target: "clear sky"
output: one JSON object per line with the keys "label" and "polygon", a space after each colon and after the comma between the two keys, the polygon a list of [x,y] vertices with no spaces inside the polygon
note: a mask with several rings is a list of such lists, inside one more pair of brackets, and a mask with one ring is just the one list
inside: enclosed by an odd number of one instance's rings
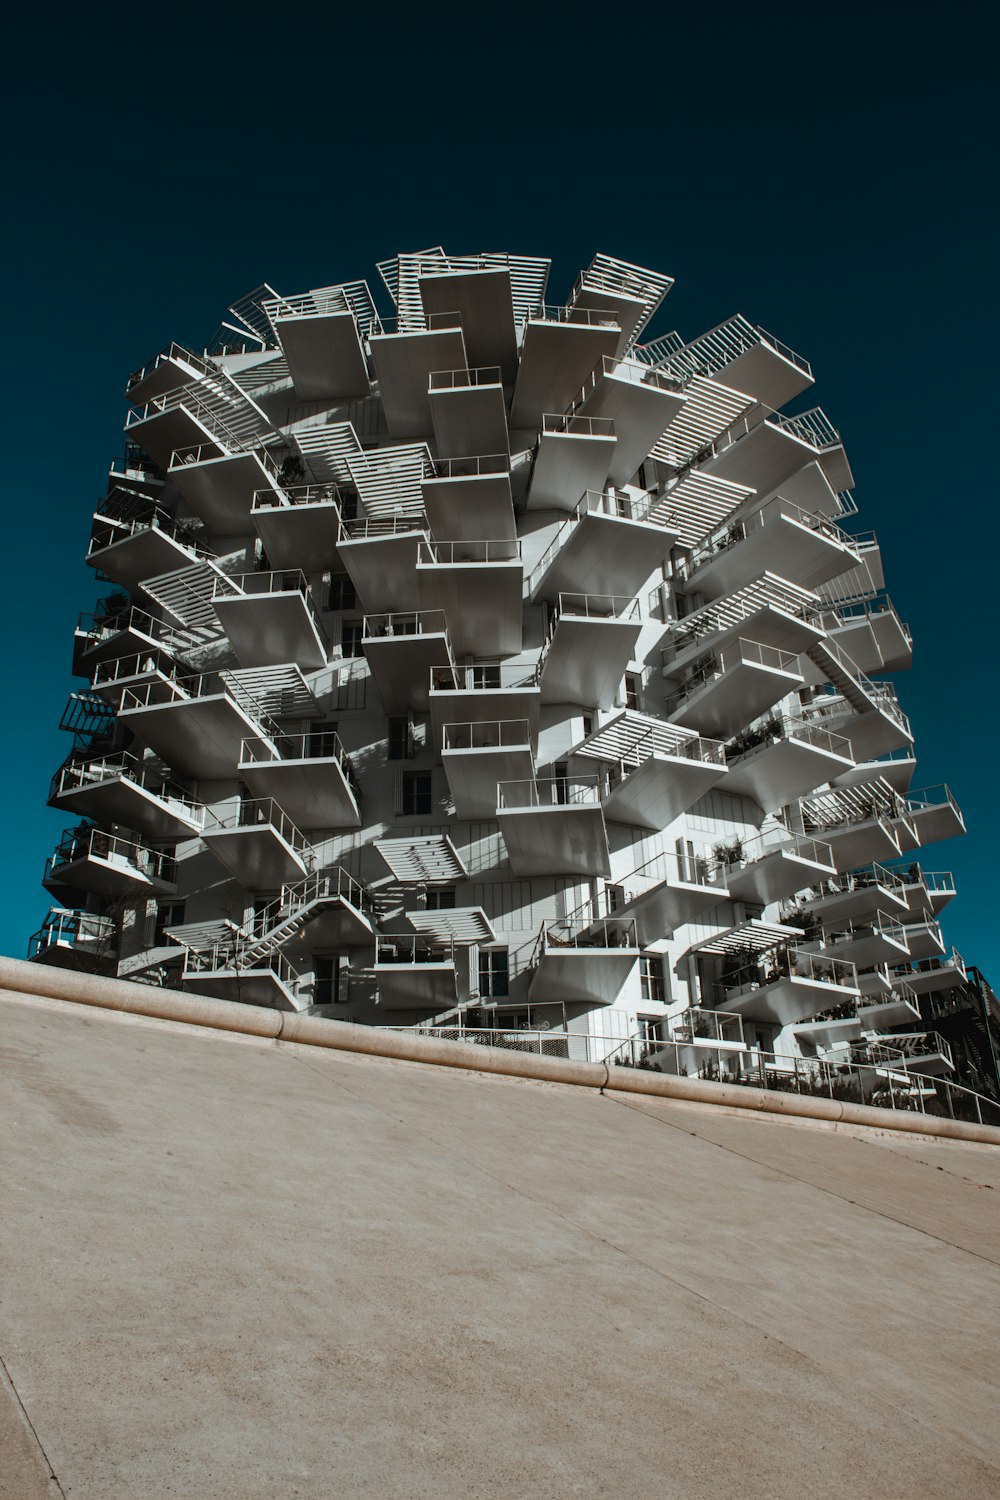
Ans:
{"label": "clear sky", "polygon": [[265,279],[285,293],[374,274],[375,259],[440,242],[457,254],[493,248],[553,256],[552,300],[561,300],[596,249],[671,273],[677,281],[652,332],[676,327],[689,339],[739,310],[808,357],[817,376],[816,398],[843,433],[857,483],[858,527],[882,534],[890,596],[915,633],[915,668],[897,683],[917,736],[918,787],[948,781],[966,814],[969,836],[926,851],[925,868],[955,870],[960,895],[946,913],[946,937],[998,983],[1000,948],[995,908],[997,540],[994,418],[997,370],[995,20],[987,6],[462,5],[25,7],[9,41],[5,311],[7,569],[2,754],[6,789],[0,951],[20,956],[51,902],[37,882],[67,817],[44,806],[49,780],[70,746],[57,724],[69,691],[72,624],[101,591],[81,561],[110,458],[121,451],[125,376],[173,337],[199,348],[212,334],[228,302]]}

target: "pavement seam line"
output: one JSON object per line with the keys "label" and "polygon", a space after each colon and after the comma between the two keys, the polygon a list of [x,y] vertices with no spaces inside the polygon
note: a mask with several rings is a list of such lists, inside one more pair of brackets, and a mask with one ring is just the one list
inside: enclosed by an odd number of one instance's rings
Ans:
{"label": "pavement seam line", "polygon": [[56,1474],[35,1426],[19,1393],[10,1370],[2,1355],[0,1355],[0,1367],[25,1423],[32,1436],[46,1468],[48,1479],[56,1485],[59,1495],[66,1499],[66,1494]]}

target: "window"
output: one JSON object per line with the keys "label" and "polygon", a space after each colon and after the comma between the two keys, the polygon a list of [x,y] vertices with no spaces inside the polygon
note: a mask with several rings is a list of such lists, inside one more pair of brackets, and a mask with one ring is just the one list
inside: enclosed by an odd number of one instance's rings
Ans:
{"label": "window", "polygon": [[663,1038],[663,1018],[638,1014],[636,1018],[637,1030],[640,1039],[647,1042],[660,1042]]}
{"label": "window", "polygon": [[185,908],[184,903],[162,903],[157,906],[154,929],[153,946],[157,947],[166,945],[169,940],[166,933],[166,927],[183,924],[185,917]]}
{"label": "window", "polygon": [[305,758],[332,758],[336,752],[336,724],[311,725],[305,736]]}
{"label": "window", "polygon": [[390,717],[388,721],[388,750],[387,757],[390,761],[413,758],[415,746],[412,720],[407,716]]}
{"label": "window", "polygon": [[341,1003],[346,1003],[346,996],[342,999],[340,993],[340,960],[338,955],[317,955],[314,959],[314,975],[313,1006],[322,1006]]}
{"label": "window", "polygon": [[332,611],[339,610],[351,610],[357,607],[356,591],[352,581],[347,574],[333,574],[330,579],[327,608]]}
{"label": "window", "polygon": [[341,623],[341,640],[342,654],[344,658],[360,657],[364,655],[363,624],[362,619],[345,620]]}
{"label": "window", "polygon": [[429,814],[432,810],[432,776],[429,772],[402,772],[401,777],[399,810],[402,816]]}
{"label": "window", "polygon": [[647,1001],[664,1002],[665,994],[663,963],[662,958],[651,955],[641,955],[640,960],[640,977],[642,998]]}
{"label": "window", "polygon": [[479,949],[479,990],[481,998],[506,998],[509,993],[508,949],[504,948]]}
{"label": "window", "polygon": [[637,711],[641,709],[641,679],[638,673],[626,673],[624,680],[624,698],[625,708]]}
{"label": "window", "polygon": [[426,910],[454,910],[456,906],[456,889],[452,887],[444,888],[428,889],[426,895]]}

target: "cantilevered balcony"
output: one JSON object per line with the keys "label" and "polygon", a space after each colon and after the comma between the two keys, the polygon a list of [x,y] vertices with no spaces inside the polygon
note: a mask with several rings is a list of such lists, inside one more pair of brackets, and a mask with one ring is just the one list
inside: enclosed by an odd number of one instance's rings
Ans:
{"label": "cantilevered balcony", "polygon": [[[428,316],[426,328],[404,327],[392,320],[378,320],[374,325],[369,341],[371,356],[378,380],[388,429],[393,438],[429,437],[434,429],[429,393],[431,372],[467,369],[468,363],[462,331],[461,313],[441,310]],[[486,451],[496,451],[497,445],[493,443]]]}
{"label": "cantilevered balcony", "polygon": [[896,827],[899,799],[888,783],[877,779],[866,784],[822,792],[802,801],[801,812],[804,830],[823,839],[831,847],[837,871],[844,872],[869,863],[897,857],[900,851]]}
{"label": "cantilevered balcony", "polygon": [[705,734],[725,738],[733,736],[788,694],[801,688],[802,682],[795,654],[753,640],[740,638],[695,661],[666,699],[667,715],[671,722],[681,724]]}
{"label": "cantilevered balcony", "polygon": [[834,786],[854,786],[869,782],[878,777],[884,778],[897,794],[902,795],[909,790],[916,767],[916,755],[911,745],[905,745],[887,755],[857,762],[851,769],[831,778]]}
{"label": "cantilevered balcony", "polygon": [[726,790],[750,798],[766,813],[787,805],[853,766],[850,744],[843,736],[834,734],[820,725],[779,713],[772,713],[737,735],[726,747],[726,758],[729,769]]}
{"label": "cantilevered balcony", "polygon": [[899,871],[894,872],[900,879],[901,893],[906,903],[907,915],[903,920],[921,920],[928,910],[935,918],[956,895],[955,879],[951,872],[927,872],[918,865],[905,872]]}
{"label": "cantilevered balcony", "polygon": [[128,591],[135,591],[145,579],[189,565],[205,554],[197,544],[191,527],[175,520],[153,500],[119,491],[110,495],[94,515],[86,562]]}
{"label": "cantilevered balcony", "polygon": [[709,465],[712,474],[753,488],[760,494],[773,494],[793,475],[805,466],[815,462],[820,467],[830,489],[835,493],[853,489],[854,481],[839,435],[820,409],[788,417],[776,414],[761,422],[744,418],[733,424],[716,445],[716,456]]}
{"label": "cantilevered balcony", "polygon": [[489,454],[506,452],[509,446],[505,399],[500,366],[488,366],[469,369],[439,370],[430,372],[428,394],[437,452],[443,459],[478,453]]}
{"label": "cantilevered balcony", "polygon": [[428,706],[429,684],[432,672],[439,669],[449,673],[452,669],[452,656],[444,610],[434,609],[366,616],[363,621],[364,652],[386,713],[392,715],[412,710],[425,711]]}
{"label": "cantilevered balcony", "polygon": [[822,931],[823,950],[831,957],[848,959],[861,969],[900,962],[910,955],[908,943],[909,932],[898,918],[879,911],[872,917],[824,924]]}
{"label": "cantilevered balcony", "polygon": [[321,726],[304,734],[278,734],[244,738],[240,747],[238,767],[239,775],[257,799],[273,798],[296,825],[311,829],[354,829],[360,827],[359,792],[353,767],[336,731]]}
{"label": "cantilevered balcony", "polygon": [[142,689],[151,701],[169,702],[173,699],[177,668],[168,653],[161,648],[154,652],[104,660],[96,665],[92,682],[93,693],[118,708],[125,689]]}
{"label": "cantilevered balcony", "polygon": [[527,497],[527,509],[571,510],[581,494],[588,490],[602,490],[607,481],[616,445],[615,425],[610,420],[574,414],[544,414]]}
{"label": "cantilevered balcony", "polygon": [[953,1071],[954,1065],[951,1049],[946,1040],[933,1030],[920,1032],[888,1033],[868,1041],[865,1048],[865,1060],[881,1068],[886,1068],[895,1083],[909,1075],[928,1076],[939,1076]]}
{"label": "cantilevered balcony", "polygon": [[251,507],[255,493],[263,489],[273,489],[277,482],[278,470],[263,449],[255,448],[244,451],[224,452],[216,442],[179,446],[171,453],[168,475],[193,511],[214,534],[233,535],[250,530]]}
{"label": "cantilevered balcony", "polygon": [[862,1039],[863,1027],[858,1015],[858,1001],[850,998],[816,1014],[813,1018],[795,1026],[795,1037],[802,1046],[806,1055],[818,1055],[822,1057],[838,1056],[845,1062],[850,1055],[849,1047]]}
{"label": "cantilevered balcony", "polygon": [[457,816],[464,819],[493,819],[496,815],[498,782],[530,780],[535,772],[530,725],[528,719],[447,723],[443,727],[441,758]]}
{"label": "cantilevered balcony", "polygon": [[433,476],[422,479],[421,488],[426,515],[434,537],[485,540],[493,538],[512,541],[517,537],[512,498],[509,454],[463,456],[440,460],[435,463]]}
{"label": "cantilevered balcony", "polygon": [[375,935],[375,906],[367,887],[355,879],[341,866],[321,874],[311,874],[292,884],[283,885],[278,897],[256,913],[256,936],[248,941],[247,952],[251,958],[304,938],[316,950],[374,946]]}
{"label": "cantilevered balcony", "polygon": [[740,313],[687,344],[660,340],[647,347],[648,355],[658,355],[658,368],[672,371],[682,377],[701,375],[721,377],[726,384],[749,393],[764,407],[776,410],[811,386],[813,378],[809,363],[763,328],[753,325]]}
{"label": "cantilevered balcony", "polygon": [[867,867],[833,875],[800,888],[802,900],[823,925],[834,925],[842,921],[871,919],[881,911],[894,919],[905,918],[907,906],[904,882],[898,872],[877,863]]}
{"label": "cantilevered balcony", "polygon": [[724,868],[707,857],[661,853],[605,889],[610,907],[616,917],[628,917],[635,920],[640,943],[643,947],[673,934],[678,927],[696,919],[729,898]]}
{"label": "cantilevered balcony", "polygon": [[883,595],[873,600],[864,600],[831,606],[820,615],[819,622],[862,672],[868,673],[891,672],[908,669],[912,664],[912,634],[900,617],[889,599]]}
{"label": "cantilevered balcony", "polygon": [[909,1026],[920,1021],[919,1003],[914,992],[906,986],[900,985],[895,992],[891,991],[883,996],[862,997],[857,1006],[857,1015],[864,1031],[889,1031],[902,1026]]}
{"label": "cantilevered balcony", "polygon": [[83,824],[66,830],[61,841],[47,861],[43,884],[58,900],[74,890],[115,898],[174,892],[176,888],[176,866],[172,855],[144,846],[130,836],[113,835],[97,827]]}
{"label": "cantilevered balcony", "polygon": [[511,429],[539,430],[545,413],[566,411],[604,355],[616,355],[622,330],[615,314],[543,305],[530,314],[525,325],[510,417]]}
{"label": "cantilevered balcony", "polygon": [[556,600],[561,593],[584,593],[634,596],[667,557],[678,536],[651,516],[649,502],[638,503],[622,492],[586,492],[559,528],[526,581],[526,596],[531,602]]}
{"label": "cantilevered balcony", "polygon": [[270,563],[277,568],[306,567],[311,571],[339,566],[338,540],[341,518],[341,495],[338,486],[333,482],[325,484],[271,487],[254,491],[250,516]]}
{"label": "cantilevered balcony", "polygon": [[429,257],[420,263],[418,285],[420,301],[425,318],[432,318],[451,309],[458,309],[469,359],[474,365],[500,364],[506,382],[513,382],[517,369],[517,353],[513,283],[516,278],[520,290],[529,284],[542,291],[549,263],[534,258],[499,255],[470,257],[441,257],[439,264]]}
{"label": "cantilevered balcony", "polygon": [[523,573],[520,542],[502,539],[474,540],[423,540],[419,542],[416,569],[422,609],[444,611],[452,648],[456,656],[504,656],[519,653],[522,646],[522,607]]}
{"label": "cantilevered balcony", "polygon": [[641,633],[642,623],[638,602],[628,595],[561,593],[551,613],[540,679],[543,701],[547,703],[565,703],[608,708],[613,701]]}
{"label": "cantilevered balcony", "polygon": [[142,405],[156,397],[197,381],[214,372],[215,368],[202,356],[176,342],[171,342],[144,365],[130,375],[126,384],[127,399],[134,404]]}
{"label": "cantilevered balcony", "polygon": [[117,949],[116,925],[113,918],[80,910],[58,907],[50,909],[41,927],[29,940],[28,961],[55,967],[91,972],[113,973]]}
{"label": "cantilevered balcony", "polygon": [[513,872],[518,878],[548,875],[591,877],[601,875],[609,879],[611,871],[606,828],[597,781],[563,777],[543,777],[499,783],[496,813]]}
{"label": "cantilevered balcony", "polygon": [[856,998],[858,994],[856,968],[852,962],[805,951],[793,944],[775,944],[748,961],[740,948],[725,948],[725,935],[700,946],[699,954],[723,954],[717,992],[724,997],[722,1009],[739,1014],[745,1019],[784,1027],[808,1020],[844,1000]]}
{"label": "cantilevered balcony", "polygon": [[444,725],[449,724],[526,720],[529,728],[529,741],[533,751],[537,749],[541,693],[537,663],[527,665],[494,661],[458,666],[451,664],[434,666],[431,670],[429,696],[424,705],[430,707],[435,745],[443,745]]}
{"label": "cantilevered balcony", "polygon": [[375,965],[374,970],[381,1005],[388,1010],[441,1010],[453,1004],[457,997],[457,979],[454,942],[433,942],[416,935],[378,935],[376,939]]}
{"label": "cantilevered balcony", "polygon": [[286,358],[297,397],[302,401],[318,401],[369,394],[369,377],[361,336],[370,325],[375,312],[366,283],[352,283],[344,286],[330,286],[291,296],[277,296],[265,300],[264,307]]}
{"label": "cantilevered balcony", "polygon": [[665,828],[726,776],[724,752],[720,742],[703,739],[695,734],[627,708],[613,717],[576,746],[572,753],[596,760],[604,766],[603,806],[608,820],[656,831]]}
{"label": "cantilevered balcony", "polygon": [[118,611],[105,609],[95,612],[81,612],[74,635],[73,652],[73,674],[91,677],[99,664],[105,661],[139,655],[155,657],[171,650],[175,642],[173,633],[146,610],[127,605]]}
{"label": "cantilevered balcony", "polygon": [[206,845],[244,888],[251,890],[267,890],[304,877],[314,858],[314,852],[302,834],[273,799],[241,798],[237,808],[225,814],[209,814],[202,835]]}
{"label": "cantilevered balcony", "polygon": [[940,957],[925,960],[913,967],[898,967],[893,970],[893,988],[897,990],[906,985],[919,996],[957,987],[966,980],[966,970],[964,961],[956,949]]}
{"label": "cantilevered balcony", "polygon": [[758,509],[729,522],[711,534],[691,552],[682,571],[688,587],[708,600],[733,592],[757,579],[765,569],[811,590],[857,564],[858,558],[849,535],[820,513],[810,513],[778,495]]}
{"label": "cantilevered balcony", "polygon": [[720,600],[698,608],[675,622],[671,628],[670,643],[662,652],[664,676],[675,676],[708,648],[719,648],[742,637],[797,653],[806,650],[822,637],[822,631],[813,618],[819,605],[819,596],[766,571],[753,583]]}
{"label": "cantilevered balcony", "polygon": [[357,594],[365,609],[375,614],[390,610],[396,613],[420,609],[420,588],[416,571],[419,543],[429,538],[426,517],[386,516],[342,521],[339,528],[338,551],[343,566],[350,576]]}
{"label": "cantilevered balcony", "polygon": [[71,812],[139,831],[158,839],[181,839],[198,835],[204,823],[204,809],[182,788],[151,768],[145,768],[140,758],[130,753],[119,752],[100,757],[72,761],[57,772],[50,791],[49,804]]}
{"label": "cantilevered balcony", "polygon": [[241,666],[257,667],[296,662],[306,671],[324,666],[328,657],[328,645],[313,604],[306,575],[295,569],[279,572],[259,572],[217,578],[213,587],[212,606]]}
{"label": "cantilevered balcony", "polygon": [[655,314],[673,284],[672,277],[600,253],[595,255],[589,267],[580,273],[569,300],[572,307],[614,314],[622,326],[622,347],[629,346]]}
{"label": "cantilevered balcony", "polygon": [[167,678],[155,670],[121,691],[118,715],[121,723],[179,774],[205,779],[233,777],[243,739],[261,734],[263,728],[249,706],[236,698],[219,673]]}
{"label": "cantilevered balcony", "polygon": [[904,930],[909,957],[914,961],[943,957],[946,950],[941,927],[928,910],[921,918],[907,921]]}
{"label": "cantilevered balcony", "polygon": [[534,1004],[553,1003],[576,1004],[587,1008],[613,1004],[641,956],[634,920],[618,917],[596,921],[568,919],[543,925],[533,958],[533,971],[528,990],[529,1001]]}
{"label": "cantilevered balcony", "polygon": [[834,874],[833,855],[828,845],[820,840],[802,835],[770,831],[751,839],[739,839],[712,847],[712,857],[724,867],[723,877],[732,898],[762,906],[781,900]]}
{"label": "cantilevered balcony", "polygon": [[917,847],[958,836],[967,832],[963,816],[946,784],[911,792],[905,800],[905,813],[894,821],[899,840],[900,851],[905,853]]}
{"label": "cantilevered balcony", "polygon": [[628,483],[663,433],[685,405],[687,398],[680,381],[670,373],[652,368],[637,359],[604,356],[585,383],[574,410],[579,416],[612,422],[616,440],[607,477],[615,486]]}
{"label": "cantilevered balcony", "polygon": [[245,938],[234,932],[230,940],[207,948],[186,948],[184,957],[183,984],[193,992],[245,1004],[258,1005],[285,1011],[298,1011],[308,1007],[309,997],[302,992],[300,975],[277,948],[251,956],[244,951]]}
{"label": "cantilevered balcony", "polygon": [[826,727],[849,738],[855,761],[863,761],[912,744],[913,738],[908,719],[899,706],[894,689],[889,684],[870,681],[831,637],[817,640],[806,649],[806,656],[828,685],[825,691],[817,691],[802,712],[805,717],[822,720]]}

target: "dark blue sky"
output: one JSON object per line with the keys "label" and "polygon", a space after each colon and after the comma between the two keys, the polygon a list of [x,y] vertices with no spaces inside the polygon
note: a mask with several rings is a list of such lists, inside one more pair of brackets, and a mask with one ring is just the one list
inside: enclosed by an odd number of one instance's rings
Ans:
{"label": "dark blue sky", "polygon": [[946,914],[946,936],[998,981],[1000,940],[995,914],[995,578],[998,535],[992,435],[997,367],[994,62],[998,37],[987,6],[710,7],[549,5],[208,8],[170,6],[37,9],[12,38],[7,93],[7,529],[4,781],[7,791],[0,951],[20,955],[50,903],[37,881],[66,817],[43,807],[50,777],[70,746],[56,726],[69,690],[71,626],[98,593],[82,558],[110,457],[121,451],[125,376],[172,337],[200,347],[232,299],[263,280],[286,292],[374,274],[375,259],[428,244],[552,255],[555,301],[596,249],[670,272],[677,282],[654,329],[693,335],[740,310],[811,360],[820,402],[845,437],[862,510],[855,525],[881,533],[891,597],[916,634],[915,668],[898,682],[917,735],[918,786],[948,781],[966,813],[969,836],[926,851],[925,868],[955,870],[961,894]]}

